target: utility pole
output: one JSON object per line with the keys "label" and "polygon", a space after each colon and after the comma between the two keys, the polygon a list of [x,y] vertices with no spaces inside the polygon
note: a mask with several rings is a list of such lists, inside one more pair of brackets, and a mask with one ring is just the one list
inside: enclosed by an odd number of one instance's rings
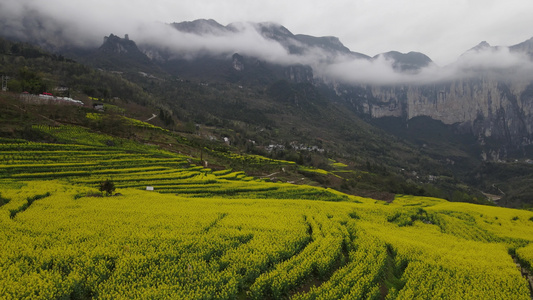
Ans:
{"label": "utility pole", "polygon": [[10,76],[2,75],[1,79],[2,83],[2,91],[7,91],[7,83],[10,78],[8,77]]}

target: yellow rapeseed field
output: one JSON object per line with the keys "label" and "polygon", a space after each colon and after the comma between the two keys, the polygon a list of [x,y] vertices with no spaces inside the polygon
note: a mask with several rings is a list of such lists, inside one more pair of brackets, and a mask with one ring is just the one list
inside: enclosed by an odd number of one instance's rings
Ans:
{"label": "yellow rapeseed field", "polygon": [[[398,195],[392,203],[346,195],[329,189],[263,181],[232,170],[214,171],[189,163],[187,157],[141,145],[130,146],[127,141],[105,142],[110,138],[78,129],[42,127],[48,133],[58,132],[65,140],[60,144],[26,143],[22,141],[0,145],[2,160],[0,167],[0,299],[403,299],[531,299],[528,284],[513,259],[530,268],[533,264],[533,212],[461,203],[453,203],[440,199]],[[103,198],[96,187],[105,178],[115,182],[117,195]],[[152,186],[155,191],[146,191],[146,186]]]}

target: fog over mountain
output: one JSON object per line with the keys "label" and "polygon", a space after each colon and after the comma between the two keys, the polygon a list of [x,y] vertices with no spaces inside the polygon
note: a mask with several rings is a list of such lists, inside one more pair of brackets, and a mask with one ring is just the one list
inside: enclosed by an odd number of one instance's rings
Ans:
{"label": "fog over mountain", "polygon": [[[102,45],[104,37],[111,34],[128,37],[137,54],[122,62],[136,67],[152,65],[151,71],[161,67],[175,76],[191,76],[203,80],[210,78],[248,82],[260,82],[264,85],[272,84],[272,80],[289,80],[295,83],[305,83],[327,90],[329,100],[343,103],[353,111],[374,118],[392,117],[407,120],[421,116],[429,117],[449,125],[459,125],[462,131],[475,135],[480,145],[489,145],[482,155],[488,159],[499,159],[511,152],[521,151],[533,143],[533,71],[533,37],[516,45],[491,46],[486,40],[476,45],[476,41],[450,64],[438,66],[430,56],[415,50],[405,53],[394,51],[395,46],[391,44],[391,51],[371,56],[346,47],[339,38],[332,36],[317,37],[304,34],[295,34],[281,24],[270,22],[234,22],[224,26],[215,20],[200,19],[192,21],[166,23],[140,21],[131,17],[114,20],[108,12],[102,12],[101,22],[90,20],[94,15],[66,15],[59,17],[53,8],[37,9],[32,0],[19,3],[1,3],[0,16],[0,35],[41,45],[49,50],[61,53],[93,52]],[[114,36],[117,43],[122,39]],[[250,67],[256,71],[246,72]]]}
{"label": "fog over mountain", "polygon": [[530,58],[532,50],[526,47],[516,48],[503,46],[491,47],[485,43],[466,52],[453,63],[445,66],[439,66],[431,61],[409,67],[402,67],[399,59],[405,58],[410,54],[426,57],[423,53],[411,52],[407,54],[392,52],[400,55],[393,56],[385,54],[371,57],[360,53],[352,52],[335,37],[314,37],[306,35],[296,35],[281,25],[273,23],[258,23],[244,22],[234,23],[224,26],[213,20],[202,20],[169,24],[128,20],[114,23],[107,21],[101,23],[90,20],[90,16],[65,15],[58,18],[51,9],[37,9],[29,3],[21,2],[1,3],[0,18],[0,34],[25,41],[31,41],[56,51],[66,47],[98,47],[102,42],[102,38],[110,32],[121,35],[127,34],[150,56],[148,49],[156,47],[165,51],[168,55],[167,59],[176,58],[192,59],[203,56],[225,56],[230,57],[235,53],[256,58],[273,64],[286,65],[302,64],[312,66],[315,77],[347,83],[387,85],[394,84],[423,84],[483,76],[489,76],[505,80],[533,80],[533,63]]}
{"label": "fog over mountain", "polygon": [[137,24],[158,22],[169,23],[200,19],[213,19],[222,24],[228,24],[241,21],[262,22],[268,21],[282,24],[293,32],[316,36],[337,36],[348,48],[372,56],[392,50],[404,53],[415,51],[427,54],[440,66],[450,64],[467,49],[483,40],[495,45],[512,45],[531,38],[529,28],[533,28],[533,20],[529,14],[533,9],[533,2],[526,0],[509,0],[504,2],[491,0],[435,0],[430,2],[422,0],[357,0],[353,1],[343,0],[294,0],[289,2],[281,0],[259,1],[236,0],[226,1],[198,0],[194,2],[158,0],[107,1],[103,0],[79,1],[53,0],[42,1],[30,0],[0,0],[0,13],[3,19],[19,20],[30,16],[32,11],[37,12],[49,19],[61,20],[66,25],[59,29],[73,33],[85,31],[93,42],[98,42],[102,36],[112,33],[121,35],[125,32],[132,33]]}

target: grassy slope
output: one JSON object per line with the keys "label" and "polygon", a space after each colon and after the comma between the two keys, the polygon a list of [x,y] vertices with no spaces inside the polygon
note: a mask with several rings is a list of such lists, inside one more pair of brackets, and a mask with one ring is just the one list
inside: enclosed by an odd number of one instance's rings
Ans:
{"label": "grassy slope", "polygon": [[[166,298],[170,299],[291,297],[297,299],[357,297],[421,298],[438,295],[451,298],[474,299],[485,298],[528,299],[529,293],[526,282],[517,270],[509,253],[517,253],[518,258],[531,265],[530,245],[533,240],[533,212],[449,202],[440,199],[409,196],[398,197],[391,203],[341,194],[329,189],[268,182],[227,170],[216,171],[191,164],[188,156],[71,126],[55,128],[35,126],[30,129],[36,134],[62,143],[29,143],[25,140],[3,139],[0,187],[3,204],[0,208],[0,220],[2,229],[0,254],[2,297],[42,299],[69,297],[77,299],[98,298]],[[86,197],[94,194],[99,181],[111,177],[116,181],[120,197]],[[291,164],[266,159],[261,162],[289,168]],[[164,194],[143,191],[146,185],[153,185]]]}

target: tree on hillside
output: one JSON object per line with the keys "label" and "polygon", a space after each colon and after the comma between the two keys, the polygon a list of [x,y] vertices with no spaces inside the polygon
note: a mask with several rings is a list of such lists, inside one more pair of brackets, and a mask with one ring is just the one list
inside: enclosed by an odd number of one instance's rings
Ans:
{"label": "tree on hillside", "polygon": [[111,180],[107,179],[107,180],[101,182],[99,190],[102,192],[106,192],[106,196],[110,196],[115,190],[115,186],[113,182]]}

